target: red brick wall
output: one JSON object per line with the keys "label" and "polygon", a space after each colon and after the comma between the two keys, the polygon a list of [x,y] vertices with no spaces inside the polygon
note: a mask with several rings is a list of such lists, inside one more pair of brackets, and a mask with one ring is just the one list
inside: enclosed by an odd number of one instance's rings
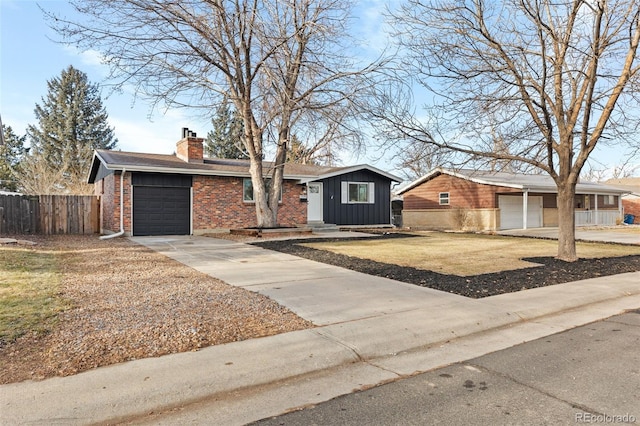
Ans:
{"label": "red brick wall", "polygon": [[[113,204],[114,206],[115,193],[114,178],[115,174],[106,175],[100,182],[96,182],[95,188],[102,187],[102,193],[100,196],[100,216],[101,214],[100,228],[102,233],[107,232],[105,231],[117,232],[119,225],[114,226],[115,222]],[[118,192],[118,199],[119,197],[119,190]],[[118,186],[119,184],[119,178],[118,180]]]}
{"label": "red brick wall", "polygon": [[[235,177],[193,176],[193,227],[194,231],[202,230],[253,227],[257,226],[255,204],[243,201],[242,197],[243,179]],[[118,232],[120,228],[120,174],[110,174],[103,179],[102,185],[104,192],[101,196],[101,230],[105,231]],[[283,200],[279,207],[278,218],[280,225],[290,226],[307,223],[307,205],[298,198],[302,192],[302,186],[290,181],[283,181]],[[131,197],[131,173],[127,172],[124,177],[124,228],[127,233],[131,232],[131,216],[132,212]]]}
{"label": "red brick wall", "polygon": [[[403,206],[403,210],[436,209],[461,208],[498,208],[497,201],[497,193],[520,193],[523,191],[513,188],[507,188],[480,184],[445,174],[441,174],[430,180],[406,192],[403,197],[404,201]],[[450,205],[439,205],[439,192],[449,192]]]}
{"label": "red brick wall", "polygon": [[[102,179],[101,184],[96,183],[96,187],[101,186],[103,191],[100,197],[101,222],[100,228],[103,233],[108,231],[115,232],[120,232],[120,185],[121,179],[120,174],[113,173]],[[126,232],[130,233],[131,229],[131,173],[126,172],[124,178],[124,228]]]}
{"label": "red brick wall", "polygon": [[176,148],[176,156],[186,162],[190,162],[203,163],[203,143],[204,139],[200,138],[193,138],[189,137],[181,140],[177,143]]}
{"label": "red brick wall", "polygon": [[[243,179],[238,177],[194,176],[193,181],[193,227],[194,231],[210,229],[255,227],[257,225],[255,204],[251,202],[243,202]],[[284,226],[306,223],[307,214],[306,203],[300,201],[301,186],[291,181],[283,181],[283,189],[282,202],[279,207],[278,218],[279,224]]]}
{"label": "red brick wall", "polygon": [[624,214],[630,214],[635,216],[634,220],[634,224],[640,224],[640,198],[623,198],[622,203],[624,210]]}
{"label": "red brick wall", "polygon": [[[123,190],[124,198],[124,229],[127,233],[131,234],[132,224],[132,206],[131,202],[132,180],[132,173],[128,172],[124,174],[124,192]],[[117,190],[117,199],[118,203],[116,204],[118,221],[120,220],[120,207],[119,203],[120,185],[120,176],[117,176],[116,180],[118,181]],[[119,228],[119,221],[118,223],[118,230]]]}

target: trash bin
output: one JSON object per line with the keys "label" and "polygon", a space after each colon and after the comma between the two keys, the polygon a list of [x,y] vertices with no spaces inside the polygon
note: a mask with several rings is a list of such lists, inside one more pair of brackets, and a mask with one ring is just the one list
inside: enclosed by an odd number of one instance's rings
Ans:
{"label": "trash bin", "polygon": [[624,217],[624,223],[627,224],[633,224],[635,219],[635,216],[631,214],[625,214]]}

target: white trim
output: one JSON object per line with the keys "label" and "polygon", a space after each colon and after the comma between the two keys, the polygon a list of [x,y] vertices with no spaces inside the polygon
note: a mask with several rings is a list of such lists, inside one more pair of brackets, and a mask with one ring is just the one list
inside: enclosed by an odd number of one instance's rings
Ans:
{"label": "white trim", "polygon": [[523,228],[521,229],[527,229],[528,221],[528,191],[525,190],[523,193],[523,216],[522,220]]}
{"label": "white trim", "polygon": [[[324,219],[323,210],[324,206],[323,183],[321,182],[310,182],[306,184],[307,186],[307,221],[317,223],[324,223]],[[312,192],[310,190],[310,185],[317,186],[319,190],[318,196],[311,196]],[[310,217],[310,214],[315,214],[319,212],[320,219]],[[309,207],[314,207],[314,204],[317,204],[313,210]],[[318,203],[315,202],[319,199]]]}
{"label": "white trim", "polygon": [[[375,182],[353,181],[341,181],[341,200],[342,204],[375,204],[373,194],[375,190]],[[349,195],[349,189],[350,185],[367,185],[367,201],[351,201]]]}
{"label": "white trim", "polygon": [[[134,192],[134,187],[132,183],[132,176],[131,174],[130,197],[130,228],[131,226],[130,235],[134,237],[134,219],[133,215],[134,205],[134,197],[133,190]],[[124,200],[124,192],[121,198]],[[124,217],[121,219],[124,220]],[[124,225],[123,228],[124,230]]]}
{"label": "white trim", "polygon": [[348,182],[346,181],[342,181],[341,184],[341,204],[348,204]]}
{"label": "white trim", "polygon": [[317,180],[320,180],[342,175],[363,170],[367,170],[385,177],[395,182],[402,182],[402,179],[398,177],[369,165],[364,164],[350,167],[343,168],[329,173],[319,175],[314,177],[302,178],[300,183],[305,183]]}

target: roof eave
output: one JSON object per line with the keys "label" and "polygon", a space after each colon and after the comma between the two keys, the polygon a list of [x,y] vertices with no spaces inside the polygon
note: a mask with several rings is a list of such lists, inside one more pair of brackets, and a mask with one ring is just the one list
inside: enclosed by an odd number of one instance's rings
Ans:
{"label": "roof eave", "polygon": [[[108,164],[103,161],[104,166],[109,170],[118,171],[125,170],[131,172],[165,173],[178,174],[185,174],[211,176],[234,177],[251,177],[249,171],[245,172],[204,169],[197,168],[195,169],[191,169],[175,167],[169,167],[147,166],[131,164],[116,164],[114,163]],[[306,179],[310,178],[310,176],[304,175],[289,175],[285,174],[282,178],[289,180],[297,180],[301,182]]]}
{"label": "roof eave", "polygon": [[309,177],[302,180],[300,183],[306,183],[314,181],[321,180],[341,175],[358,171],[365,169],[380,175],[389,179],[395,182],[402,182],[402,179],[396,176],[378,169],[375,167],[367,165],[355,165],[357,166],[348,167],[328,173],[313,177]]}

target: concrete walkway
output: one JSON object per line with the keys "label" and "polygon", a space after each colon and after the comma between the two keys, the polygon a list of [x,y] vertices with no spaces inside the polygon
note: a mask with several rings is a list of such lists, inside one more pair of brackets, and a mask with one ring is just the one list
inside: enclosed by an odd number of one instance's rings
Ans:
{"label": "concrete walkway", "polygon": [[143,237],[134,240],[170,257],[231,284],[267,295],[315,324],[317,328],[211,347],[198,351],[135,361],[97,369],[69,377],[0,386],[0,424],[82,424],[125,421],[137,424],[174,424],[181,423],[242,424],[281,413],[292,408],[327,400],[336,396],[481,355],[640,307],[640,272],[563,284],[476,300],[359,273],[232,241],[203,237]]}
{"label": "concrete walkway", "polygon": [[[604,242],[640,245],[640,226],[634,225],[629,226],[609,227],[596,228],[592,227],[576,228],[576,240],[587,241]],[[499,231],[498,234],[503,235],[519,236],[541,238],[558,239],[558,227],[544,227],[546,228],[516,229]]]}

